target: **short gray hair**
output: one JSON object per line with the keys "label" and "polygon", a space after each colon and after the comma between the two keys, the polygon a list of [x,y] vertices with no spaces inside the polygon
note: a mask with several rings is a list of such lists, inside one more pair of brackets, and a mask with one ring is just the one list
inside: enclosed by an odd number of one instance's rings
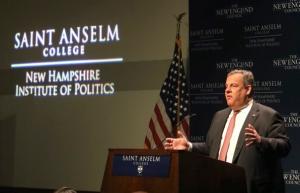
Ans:
{"label": "short gray hair", "polygon": [[72,188],[68,187],[62,187],[58,189],[53,193],[77,193],[77,191]]}
{"label": "short gray hair", "polygon": [[235,69],[231,71],[227,74],[227,77],[238,73],[243,75],[243,79],[244,85],[245,86],[251,85],[252,88],[249,96],[251,97],[253,96],[254,88],[253,90],[254,84],[254,76],[252,72],[248,70],[239,69]]}

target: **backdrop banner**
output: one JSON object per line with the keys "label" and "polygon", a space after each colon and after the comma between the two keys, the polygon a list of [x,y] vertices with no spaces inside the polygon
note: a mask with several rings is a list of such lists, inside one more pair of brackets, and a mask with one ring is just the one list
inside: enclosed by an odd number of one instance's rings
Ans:
{"label": "backdrop banner", "polygon": [[287,193],[293,193],[300,192],[300,147],[300,118],[299,114],[300,104],[300,92],[298,88],[300,71],[300,28],[299,24],[300,16],[300,1],[296,0],[250,1],[228,1],[210,0],[202,2],[200,7],[198,1],[190,1],[190,37],[190,67],[189,71],[191,96],[191,113],[196,114],[191,121],[191,141],[204,141],[214,112],[226,107],[224,95],[224,84],[227,72],[234,68],[247,69],[253,71],[255,78],[255,100],[263,104],[270,106],[280,112],[284,119],[292,145],[292,150],[287,158],[283,158],[284,176]]}

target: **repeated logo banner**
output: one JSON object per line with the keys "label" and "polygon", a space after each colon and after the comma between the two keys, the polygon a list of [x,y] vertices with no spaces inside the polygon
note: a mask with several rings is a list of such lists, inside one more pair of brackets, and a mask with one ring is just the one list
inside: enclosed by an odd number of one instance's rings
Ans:
{"label": "repeated logo banner", "polygon": [[227,72],[235,68],[247,69],[253,71],[255,76],[255,100],[261,103],[272,107],[282,114],[292,143],[292,150],[287,158],[283,159],[284,169],[284,177],[286,184],[286,193],[294,193],[300,191],[299,175],[300,167],[300,156],[296,153],[300,151],[300,116],[299,112],[300,106],[300,90],[298,89],[300,72],[300,27],[299,23],[300,15],[300,1],[296,0],[252,1],[226,1],[210,0],[198,6],[196,2],[190,0],[190,72],[191,111],[198,116],[191,120],[191,134],[190,139],[193,141],[204,141],[208,129],[214,112],[227,106],[224,97],[224,84]]}

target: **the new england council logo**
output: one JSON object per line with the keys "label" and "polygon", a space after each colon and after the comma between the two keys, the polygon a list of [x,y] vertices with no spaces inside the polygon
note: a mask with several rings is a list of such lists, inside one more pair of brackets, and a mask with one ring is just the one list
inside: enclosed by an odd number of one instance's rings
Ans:
{"label": "the new england council logo", "polygon": [[284,119],[286,129],[287,128],[296,128],[300,127],[300,117],[298,113],[296,112],[292,112],[287,115],[284,115],[283,117]]}
{"label": "the new england council logo", "polygon": [[291,55],[279,58],[276,58],[272,60],[274,68],[280,68],[286,70],[300,70],[300,57],[298,55],[294,54]]}
{"label": "the new england council logo", "polygon": [[292,169],[289,171],[284,172],[284,179],[286,184],[293,185],[300,185],[300,175],[299,170],[293,169]]}
{"label": "the new england council logo", "polygon": [[290,13],[295,13],[300,12],[300,1],[298,0],[283,0],[280,2],[274,3],[272,6],[274,12],[282,12],[287,14]]}
{"label": "the new england council logo", "polygon": [[251,69],[254,65],[254,64],[253,60],[249,59],[245,59],[231,58],[232,59],[228,61],[224,61],[218,62],[216,64],[216,69],[219,70],[229,70],[235,68],[246,68]]}
{"label": "the new england council logo", "polygon": [[253,13],[254,9],[252,6],[247,6],[241,7],[237,4],[232,4],[230,7],[221,9],[217,9],[216,12],[216,16],[224,17],[228,19],[239,18],[241,18],[247,15],[249,15]]}

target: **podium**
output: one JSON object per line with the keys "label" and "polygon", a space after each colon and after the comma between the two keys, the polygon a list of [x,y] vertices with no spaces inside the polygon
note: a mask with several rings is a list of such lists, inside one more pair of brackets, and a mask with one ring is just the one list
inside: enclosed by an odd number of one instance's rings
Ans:
{"label": "podium", "polygon": [[101,193],[246,193],[246,184],[244,171],[241,167],[207,157],[197,153],[182,151],[149,150],[141,149],[109,149],[109,151],[104,176],[102,182]]}

